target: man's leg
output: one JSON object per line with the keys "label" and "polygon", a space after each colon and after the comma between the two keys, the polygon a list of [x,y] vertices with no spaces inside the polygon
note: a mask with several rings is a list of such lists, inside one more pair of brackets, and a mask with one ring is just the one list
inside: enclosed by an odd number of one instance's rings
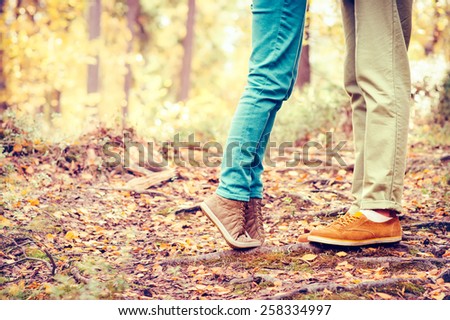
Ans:
{"label": "man's leg", "polygon": [[[406,158],[406,144],[409,115],[410,93],[409,65],[407,55],[407,49],[411,27],[411,0],[404,1],[398,8],[396,0],[365,1],[356,0],[343,2],[343,14],[347,46],[354,41],[354,58],[350,56],[346,63],[354,59],[355,67],[353,72],[352,64],[346,65],[346,88],[352,97],[354,126],[364,125],[364,130],[355,127],[356,166],[353,191],[357,199],[350,212],[324,228],[313,230],[308,237],[309,241],[340,245],[354,246],[378,243],[400,242],[402,234],[400,223],[395,215],[389,216],[390,211],[400,211]],[[354,77],[359,89],[354,88]],[[354,22],[352,25],[352,8],[354,12]],[[349,30],[354,32],[354,38],[350,36]]]}
{"label": "man's leg", "polygon": [[406,159],[408,127],[410,104],[410,74],[407,50],[411,28],[411,0],[398,1],[402,3],[398,8],[396,0],[362,1],[355,1],[356,34],[356,72],[358,84],[362,91],[366,105],[366,128],[364,142],[364,170],[363,187],[360,205],[361,209],[387,209],[400,212],[403,188]]}
{"label": "man's leg", "polygon": [[352,193],[355,198],[354,202],[349,210],[350,213],[354,213],[359,212],[363,186],[364,168],[364,140],[366,128],[366,105],[361,90],[357,84],[356,75],[356,64],[355,60],[356,38],[355,11],[354,10],[355,0],[343,0],[341,4],[342,15],[346,49],[344,67],[344,83],[346,91],[351,98],[353,132],[355,155],[355,162],[353,174]]}

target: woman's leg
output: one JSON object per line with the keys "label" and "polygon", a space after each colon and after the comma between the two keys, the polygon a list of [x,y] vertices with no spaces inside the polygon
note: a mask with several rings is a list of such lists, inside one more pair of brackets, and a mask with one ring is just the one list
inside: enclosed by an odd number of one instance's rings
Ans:
{"label": "woman's leg", "polygon": [[[222,169],[219,186],[215,194],[204,201],[201,205],[202,210],[217,227],[228,244],[234,248],[248,248],[261,245],[263,240],[257,236],[260,223],[255,223],[261,220],[255,218],[260,211],[248,210],[250,197],[262,197],[262,186],[260,178],[263,169],[261,163],[276,114],[282,103],[291,93],[296,76],[298,59],[303,35],[304,18],[306,9],[306,0],[254,0],[252,8],[253,16],[252,43],[252,53],[249,63],[248,83],[242,96],[232,122],[222,162]],[[248,217],[248,212],[255,213],[253,219]],[[246,221],[256,221],[249,226]],[[260,209],[259,205],[252,209]],[[253,238],[249,236],[254,233]]]}
{"label": "woman's leg", "polygon": [[[262,171],[261,161],[255,161],[256,158],[262,159],[275,116],[283,100],[288,98],[295,82],[297,65],[302,41],[306,0],[254,0],[253,4],[252,43],[253,49],[249,64],[248,83],[242,96],[232,122],[223,158],[221,176],[217,194],[228,199],[243,201],[248,201],[251,196],[261,196],[260,176]],[[252,192],[252,183],[257,191]]]}

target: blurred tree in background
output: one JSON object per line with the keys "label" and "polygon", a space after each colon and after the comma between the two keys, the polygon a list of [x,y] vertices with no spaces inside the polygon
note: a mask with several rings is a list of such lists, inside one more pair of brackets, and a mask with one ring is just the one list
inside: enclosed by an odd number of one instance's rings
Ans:
{"label": "blurred tree in background", "polygon": [[[250,1],[225,0],[2,0],[0,15],[0,111],[14,117],[41,134],[55,139],[72,138],[100,124],[110,127],[134,127],[144,138],[169,139],[177,132],[186,133],[195,132],[202,139],[223,139],[235,107],[245,84],[248,58],[250,51],[251,22]],[[300,140],[318,132],[332,130],[350,135],[350,113],[348,100],[342,88],[343,40],[339,0],[313,1],[309,5],[304,46],[297,84],[299,88],[281,111],[277,121],[283,125],[275,128],[274,139]],[[416,117],[421,125],[425,117],[429,123],[447,127],[449,110],[448,59],[450,55],[448,19],[450,10],[448,0],[415,0],[413,35],[410,51]],[[447,116],[437,116],[436,111]]]}

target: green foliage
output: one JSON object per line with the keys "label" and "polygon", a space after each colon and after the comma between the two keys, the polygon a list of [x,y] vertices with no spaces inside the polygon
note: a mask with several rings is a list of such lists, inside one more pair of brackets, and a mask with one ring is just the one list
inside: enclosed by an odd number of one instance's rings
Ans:
{"label": "green foliage", "polygon": [[98,257],[88,258],[77,264],[77,268],[82,272],[82,276],[87,279],[86,283],[78,283],[72,276],[60,274],[55,276],[55,284],[48,285],[46,290],[51,299],[76,299],[87,300],[110,299],[118,298],[116,295],[122,293],[128,286],[124,276],[116,272],[112,266],[103,259]]}
{"label": "green foliage", "polygon": [[437,106],[437,113],[436,115],[438,123],[442,126],[443,126],[450,121],[450,71],[449,69],[443,83],[441,92],[439,102]]}
{"label": "green foliage", "polygon": [[348,103],[348,98],[344,90],[332,84],[322,85],[324,86],[313,85],[306,87],[300,92],[294,92],[293,97],[285,103],[279,112],[273,132],[272,140],[279,142],[291,141],[294,142],[298,139],[310,136],[314,133],[320,132],[333,131],[342,119],[342,110]]}
{"label": "green foliage", "polygon": [[[87,14],[89,1],[71,1],[48,0],[38,2],[25,0],[4,2],[3,12],[0,16],[1,51],[3,56],[0,95],[9,107],[26,128],[36,127],[38,133],[56,140],[74,138],[100,123],[116,128],[122,119],[122,108],[125,104],[124,80],[130,66],[133,75],[128,107],[127,123],[143,137],[170,140],[175,133],[196,133],[197,137],[224,141],[232,114],[245,85],[251,44],[251,22],[250,1],[226,0],[209,1],[197,0],[194,51],[192,65],[190,98],[182,104],[176,100],[180,85],[180,73],[183,50],[182,44],[186,31],[187,2],[171,0],[140,1],[140,13],[130,31],[126,15],[128,9],[125,0],[102,0],[101,34],[98,39],[89,42]],[[273,138],[279,141],[302,139],[321,129],[337,128],[341,124],[343,104],[347,101],[341,85],[344,45],[339,1],[310,1],[309,17],[311,22],[308,41],[313,80],[310,87],[294,94],[281,111]],[[447,57],[449,36],[448,19],[449,5],[446,1],[416,0],[414,6],[413,35],[410,47],[411,62],[433,56]],[[87,94],[87,65],[95,63],[99,56],[101,89],[98,93]],[[425,68],[412,77],[425,85],[430,70]],[[439,104],[445,120],[448,115],[445,105]]]}

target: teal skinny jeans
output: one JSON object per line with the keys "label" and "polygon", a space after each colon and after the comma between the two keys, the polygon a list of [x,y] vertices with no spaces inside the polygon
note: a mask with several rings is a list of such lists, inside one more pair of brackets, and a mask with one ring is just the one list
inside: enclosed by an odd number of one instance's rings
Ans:
{"label": "teal skinny jeans", "polygon": [[254,0],[252,6],[252,52],[249,63],[249,71],[247,85],[238,105],[232,121],[222,161],[220,181],[216,194],[229,199],[243,201],[247,201],[251,198],[262,198],[263,186],[261,179],[263,168],[262,162],[277,113],[283,103],[290,95],[294,86],[297,75],[297,70],[302,44],[305,15],[307,0]]}

